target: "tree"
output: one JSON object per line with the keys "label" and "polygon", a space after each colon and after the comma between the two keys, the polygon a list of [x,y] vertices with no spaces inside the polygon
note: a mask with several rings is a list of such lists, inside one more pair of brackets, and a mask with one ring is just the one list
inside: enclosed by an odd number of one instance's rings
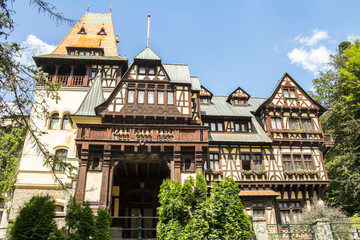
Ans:
{"label": "tree", "polygon": [[50,237],[61,236],[61,232],[57,228],[55,220],[55,200],[48,195],[43,196],[35,196],[30,199],[20,211],[9,231],[10,240],[21,240],[25,239],[30,240],[46,240]]}
{"label": "tree", "polygon": [[97,213],[95,225],[97,230],[96,237],[95,239],[98,240],[110,240],[111,238],[109,231],[112,220],[112,218],[109,212],[103,209],[99,209]]}
{"label": "tree", "polygon": [[0,131],[0,192],[4,193],[6,202],[9,200],[12,194],[16,177],[16,171],[18,163],[18,157],[24,141],[26,131],[26,127],[13,127],[11,128],[1,128]]}
{"label": "tree", "polygon": [[[317,199],[313,199],[313,203],[309,206],[307,210],[303,212],[295,222],[297,224],[303,224],[301,225],[295,225],[295,232],[302,232],[307,233],[311,232],[310,224],[319,220],[325,220],[330,221],[333,223],[350,223],[350,221],[346,214],[338,208],[331,207],[327,205],[322,201],[318,201]],[[331,225],[336,233],[336,239],[343,239],[339,237],[350,231],[352,225],[344,224],[335,224]],[[338,237],[337,235],[337,234],[341,233]]]}
{"label": "tree", "polygon": [[198,173],[196,179],[189,177],[182,186],[178,181],[169,180],[165,180],[161,186],[159,197],[160,207],[158,208],[159,220],[157,227],[157,235],[158,239],[179,239],[183,240],[192,239],[251,239],[254,235],[248,218],[245,214],[238,194],[241,191],[232,178],[226,178],[218,184],[214,183],[211,186],[210,196],[208,198],[208,188],[205,180],[202,174]]}
{"label": "tree", "polygon": [[82,205],[76,202],[75,198],[72,198],[69,202],[67,206],[67,210],[65,218],[67,234],[67,239],[72,240],[85,239],[108,240],[112,238],[109,233],[112,220],[111,216],[105,209],[99,209],[96,217],[90,207],[90,203],[86,202]]}
{"label": "tree", "polygon": [[[46,115],[48,107],[44,97],[47,96],[54,99],[58,99],[57,91],[61,85],[53,83],[47,80],[46,74],[39,68],[32,66],[26,66],[19,63],[16,59],[21,57],[22,46],[15,42],[8,42],[7,39],[14,29],[15,24],[12,18],[15,11],[11,8],[14,0],[0,0],[0,36],[2,40],[0,43],[0,111],[1,115],[6,117],[14,122],[19,126],[23,125],[27,129],[27,133],[28,140],[32,142],[33,146],[44,160],[44,164],[49,166],[50,169],[53,169],[54,164],[61,164],[71,172],[74,168],[70,163],[64,163],[49,151],[46,144],[40,141],[40,136],[44,134],[28,116],[31,112],[35,115]],[[48,14],[51,19],[55,20],[57,24],[64,22],[66,23],[73,24],[73,20],[64,17],[63,14],[57,11],[55,6],[42,0],[29,0],[31,6],[36,7],[39,13]],[[38,79],[43,79],[42,83],[44,87],[43,95],[39,94],[35,99],[35,93]],[[54,173],[54,176],[61,185],[62,183]],[[11,182],[11,176],[5,182]],[[8,189],[1,189],[6,191]]]}
{"label": "tree", "polygon": [[335,143],[335,147],[329,150],[324,159],[326,168],[330,179],[330,186],[324,196],[327,199],[335,206],[339,206],[351,215],[360,211],[360,109],[360,77],[359,73],[360,65],[360,43],[356,41],[352,44],[349,42],[343,42],[339,44],[338,53],[331,56],[330,68],[328,71],[319,73],[319,77],[313,80],[315,91],[311,94],[315,99],[325,106],[328,110],[321,119],[322,126],[324,131],[332,134]]}

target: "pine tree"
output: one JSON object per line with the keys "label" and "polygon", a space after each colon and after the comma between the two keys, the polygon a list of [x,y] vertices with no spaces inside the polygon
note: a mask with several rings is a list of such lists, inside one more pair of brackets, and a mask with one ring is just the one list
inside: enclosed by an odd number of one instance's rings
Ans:
{"label": "pine tree", "polygon": [[30,199],[20,211],[18,215],[10,229],[9,234],[9,240],[21,240],[25,239],[30,240],[47,240],[51,236],[58,235],[60,240],[61,233],[57,228],[55,220],[55,200],[48,195],[43,196],[35,196]]}
{"label": "pine tree", "polygon": [[97,213],[96,220],[96,225],[97,231],[95,240],[110,240],[111,238],[109,231],[110,231],[110,226],[112,221],[112,217],[111,216],[107,211],[103,209],[99,209]]}

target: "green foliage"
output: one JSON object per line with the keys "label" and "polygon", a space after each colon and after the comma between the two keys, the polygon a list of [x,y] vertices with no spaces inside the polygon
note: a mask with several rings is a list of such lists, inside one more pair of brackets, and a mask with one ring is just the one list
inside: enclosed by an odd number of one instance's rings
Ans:
{"label": "green foliage", "polygon": [[[337,208],[331,207],[327,205],[323,202],[316,199],[314,199],[313,204],[309,206],[309,208],[300,215],[296,222],[298,224],[305,224],[303,225],[295,225],[295,232],[305,232],[309,233],[311,231],[309,224],[314,222],[318,220],[328,220],[334,223],[350,223],[349,219],[344,212]],[[345,224],[334,224],[332,226],[335,232],[341,232],[343,233],[350,232],[351,225]],[[336,236],[336,239],[343,239],[339,237],[341,236]]]}
{"label": "green foliage", "polygon": [[205,239],[250,239],[255,235],[250,227],[250,223],[248,217],[244,214],[241,202],[238,196],[239,188],[232,178],[227,178],[218,184],[212,183],[210,195],[208,198],[208,188],[204,178],[199,172],[195,179],[191,177],[186,180],[183,185],[174,180],[165,180],[161,186],[159,197],[160,207],[158,208],[159,218],[159,222],[157,226],[157,235],[158,239],[170,240]]}
{"label": "green foliage", "polygon": [[6,202],[11,198],[14,187],[14,185],[16,178],[16,171],[21,148],[24,141],[25,136],[26,132],[26,127],[14,127],[12,128],[4,128],[0,129],[0,191],[6,198],[5,200]]}
{"label": "green foliage", "polygon": [[352,44],[348,42],[343,42],[339,44],[338,53],[331,56],[331,69],[325,72],[320,72],[319,77],[313,80],[315,91],[311,94],[315,99],[329,109],[321,119],[322,126],[324,131],[332,134],[336,146],[328,151],[324,159],[329,178],[335,181],[330,181],[330,186],[325,194],[325,198],[331,202],[334,206],[339,206],[351,215],[360,211],[360,125],[360,43],[356,41]]}
{"label": "green foliage", "polygon": [[110,240],[111,238],[109,231],[109,230],[112,220],[111,214],[107,211],[103,209],[99,209],[97,213],[96,222],[96,227],[97,231],[95,240]]}
{"label": "green foliage", "polygon": [[61,232],[57,228],[55,220],[55,200],[48,195],[44,196],[35,196],[30,199],[20,211],[18,217],[16,218],[9,231],[9,240],[21,240],[25,239],[30,240],[36,240],[47,239],[51,236],[52,238],[56,236],[60,237],[56,239],[61,239]]}
{"label": "green foliage", "polygon": [[111,215],[107,211],[103,209],[98,209],[98,215],[95,217],[93,213],[88,202],[86,202],[82,205],[76,202],[74,197],[69,202],[67,206],[67,212],[65,217],[66,225],[67,233],[68,231],[67,239],[71,240],[86,239],[107,240],[111,238],[109,233],[110,229],[110,225],[112,221]]}

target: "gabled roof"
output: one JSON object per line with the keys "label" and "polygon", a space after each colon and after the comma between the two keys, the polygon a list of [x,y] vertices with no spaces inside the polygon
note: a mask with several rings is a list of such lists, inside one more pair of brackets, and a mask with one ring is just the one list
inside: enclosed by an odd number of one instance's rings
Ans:
{"label": "gabled roof", "polygon": [[146,48],[133,58],[139,60],[141,59],[142,60],[158,60],[160,61],[161,59],[151,48],[147,46]]}
{"label": "gabled roof", "polygon": [[246,94],[248,99],[249,97],[250,99],[250,94],[249,94],[239,86],[239,87],[234,90],[228,97],[226,101],[229,102],[232,97],[232,96],[235,92],[239,90]]}
{"label": "gabled roof", "polygon": [[201,115],[204,116],[212,116],[217,117],[215,116],[232,117],[252,117],[253,115],[251,112],[255,111],[266,99],[264,98],[257,98],[253,97],[248,100],[248,104],[249,105],[240,107],[234,106],[226,102],[227,96],[213,96],[211,102],[211,104],[207,105],[206,104],[202,105],[201,106]]}
{"label": "gabled roof", "polygon": [[170,79],[170,82],[175,83],[186,83],[191,84],[192,82],[188,65],[184,64],[162,64],[164,68]]}
{"label": "gabled roof", "polygon": [[287,77],[291,79],[294,83],[305,95],[307,97],[317,106],[319,107],[321,113],[324,113],[327,109],[313,99],[298,83],[286,72],[285,72],[281,79],[280,79],[275,87],[272,91],[267,99],[260,105],[256,111],[257,114],[264,106],[265,106],[270,103],[273,98],[274,98],[276,94],[279,90],[281,86],[282,81]]}
{"label": "gabled roof", "polygon": [[[213,94],[213,93],[206,88],[202,85],[200,86],[201,88],[202,89],[206,91],[210,94],[210,98],[212,98]],[[201,94],[200,93],[200,95],[201,95]]]}
{"label": "gabled roof", "polygon": [[105,101],[103,92],[101,76],[98,74],[95,79],[87,94],[83,100],[78,110],[72,115],[79,116],[96,116],[95,110],[95,107],[99,105]]}
{"label": "gabled roof", "polygon": [[190,78],[192,82],[191,86],[191,90],[195,91],[199,91],[201,90],[201,86],[199,82],[199,78],[196,76],[191,76]]}

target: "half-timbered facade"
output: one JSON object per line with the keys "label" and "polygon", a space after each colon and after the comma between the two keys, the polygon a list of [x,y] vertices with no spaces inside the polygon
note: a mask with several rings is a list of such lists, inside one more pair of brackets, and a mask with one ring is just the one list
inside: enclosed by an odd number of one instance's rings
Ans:
{"label": "half-timbered facade", "polygon": [[[55,196],[58,206],[58,216],[63,216],[63,212],[70,193],[74,193],[78,202],[89,201],[95,212],[100,207],[108,209],[113,216],[155,216],[158,205],[157,197],[162,179],[170,178],[182,182],[199,171],[204,174],[208,182],[217,181],[228,176],[233,178],[241,188],[240,196],[247,214],[257,218],[264,218],[271,224],[292,221],[310,202],[313,197],[320,197],[329,183],[322,159],[328,148],[333,144],[331,136],[322,131],[319,118],[326,110],[311,98],[289,74],[285,73],[268,98],[253,97],[239,86],[229,96],[217,96],[200,84],[198,77],[191,76],[188,65],[163,63],[161,58],[148,46],[136,56],[129,67],[127,59],[118,55],[111,15],[86,13],[62,41],[53,53],[34,57],[36,63],[49,73],[49,79],[54,82],[63,82],[63,87],[58,91],[61,98],[58,102],[49,99],[49,116],[30,116],[48,133],[40,138],[48,144],[49,151],[78,167],[77,179],[70,179],[62,169],[54,169],[67,189],[63,189],[51,174],[52,170],[46,167],[31,148],[31,143],[26,141],[18,175],[10,219],[16,215],[16,211],[23,201],[34,194],[45,192]],[[132,220],[117,220],[113,220],[114,227],[134,227]],[[144,227],[154,227],[154,221],[144,221]],[[123,232],[123,237],[131,237],[129,233]],[[44,91],[40,85],[37,93]],[[234,85],[241,83],[240,78]]]}

